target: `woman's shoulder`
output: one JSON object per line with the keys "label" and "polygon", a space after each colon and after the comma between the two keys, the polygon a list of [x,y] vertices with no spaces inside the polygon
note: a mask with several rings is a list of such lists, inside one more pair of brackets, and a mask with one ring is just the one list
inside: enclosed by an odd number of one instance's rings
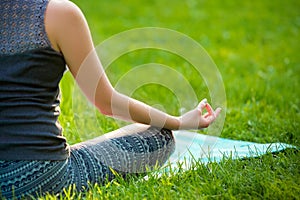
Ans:
{"label": "woman's shoulder", "polygon": [[82,12],[78,6],[72,2],[68,0],[51,0],[48,5],[47,8],[45,15],[45,23],[46,31],[48,35],[50,41],[54,49],[60,51],[58,43],[59,37],[59,35],[63,34],[67,34],[69,32],[66,30],[70,30],[79,24],[86,20]]}
{"label": "woman's shoulder", "polygon": [[65,19],[68,19],[76,17],[82,17],[82,13],[79,7],[74,3],[68,0],[51,0],[48,5],[47,12],[47,14],[52,16],[53,17],[65,17],[60,19],[62,20]]}

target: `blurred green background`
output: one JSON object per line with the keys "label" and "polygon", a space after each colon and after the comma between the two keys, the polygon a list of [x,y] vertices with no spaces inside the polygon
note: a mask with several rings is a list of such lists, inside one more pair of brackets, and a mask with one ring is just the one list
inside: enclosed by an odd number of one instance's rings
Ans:
{"label": "blurred green background", "polygon": [[[164,0],[156,1],[119,0],[103,1],[85,1],[73,0],[82,10],[87,19],[96,46],[106,39],[120,32],[135,28],[148,27],[162,27],[178,31],[192,38],[204,47],[216,64],[222,76],[226,90],[227,100],[227,115],[225,125],[221,136],[258,142],[284,142],[299,145],[299,109],[300,103],[299,98],[300,50],[299,42],[300,20],[300,1],[266,1],[207,1],[201,0],[171,1]],[[193,69],[184,59],[169,53],[157,50],[140,50],[122,56],[107,69],[107,73],[112,83],[117,83],[123,75],[135,66],[151,62],[164,64],[173,67],[187,78],[195,91],[199,100],[209,96],[206,86]],[[139,88],[132,96],[152,105],[158,105],[171,114],[178,115],[180,111],[180,105],[175,95],[166,88],[150,84]],[[64,126],[72,124],[73,116],[70,107],[72,103],[68,96],[72,94],[70,80],[63,82],[64,100],[63,105],[68,109],[62,109],[66,120],[61,120]],[[111,119],[100,116],[98,125],[105,133],[119,126]],[[75,131],[83,126],[89,126],[88,116],[86,122],[78,122]],[[72,138],[75,133],[66,128],[65,132],[68,137]],[[80,109],[76,103],[76,114],[84,112],[85,108]],[[85,138],[85,132],[78,135],[75,143],[81,137]]]}
{"label": "blurred green background", "polygon": [[[72,0],[81,8],[87,19],[96,46],[113,35],[133,28],[150,27],[162,27],[178,31],[192,38],[204,47],[216,64],[222,76],[226,90],[227,102],[226,119],[221,137],[262,143],[271,142],[283,142],[300,146],[300,98],[299,80],[300,72],[300,0],[257,0],[247,1],[215,0],[150,0],[146,1],[130,0],[96,0],[92,1]],[[299,152],[288,151],[274,155],[270,154],[256,159],[234,161],[228,158],[219,163],[212,163],[205,166],[198,163],[193,170],[170,177],[157,178],[150,176],[148,181],[134,180],[127,182],[117,180],[104,186],[96,186],[86,194],[87,199],[196,199],[299,199],[300,187],[300,166]],[[62,82],[62,113],[60,121],[64,128],[64,134],[71,145],[113,130],[124,124],[97,113],[78,91],[70,74],[67,73]],[[117,84],[121,77],[135,66],[151,62],[164,64],[173,68],[185,76],[197,95],[198,100],[210,96],[204,82],[184,59],[167,52],[147,49],[132,52],[117,59],[107,70],[107,74],[113,84]],[[174,94],[167,88],[154,84],[149,84],[137,89],[132,96],[149,104],[154,105],[176,116],[181,112],[180,103]],[[205,130],[200,132],[206,134]]]}

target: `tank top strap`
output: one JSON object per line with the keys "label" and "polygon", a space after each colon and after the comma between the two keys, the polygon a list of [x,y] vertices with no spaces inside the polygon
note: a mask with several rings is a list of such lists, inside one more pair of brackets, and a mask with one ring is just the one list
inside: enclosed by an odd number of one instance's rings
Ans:
{"label": "tank top strap", "polygon": [[46,33],[44,23],[45,13],[49,0],[1,0],[0,7],[0,48],[0,54],[10,54],[22,53],[33,49],[49,47],[51,44]]}

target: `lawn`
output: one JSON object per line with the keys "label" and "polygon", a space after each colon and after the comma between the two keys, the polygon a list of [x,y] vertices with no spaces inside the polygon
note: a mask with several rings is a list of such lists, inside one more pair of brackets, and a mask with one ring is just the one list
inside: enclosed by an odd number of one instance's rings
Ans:
{"label": "lawn", "polygon": [[[87,1],[73,0],[83,11],[89,23],[95,46],[115,34],[135,28],[148,27],[163,27],[185,34],[203,46],[213,60],[221,73],[226,92],[227,103],[226,118],[220,137],[263,143],[281,142],[300,146],[300,92],[299,87],[300,65],[300,2],[296,0],[253,1],[189,0],[182,1],[153,0],[141,2],[137,0]],[[205,165],[196,162],[192,170],[174,175],[170,177],[165,176],[158,178],[150,176],[149,180],[131,179],[126,181],[119,179],[103,186],[95,186],[85,194],[81,193],[69,194],[64,198],[111,199],[251,199],[300,199],[300,151],[289,150],[275,155],[268,154],[259,158],[243,160],[224,159],[222,162]],[[62,93],[62,113],[60,120],[69,143],[73,144],[113,130],[126,123],[103,116],[94,110],[79,92],[71,76],[67,73],[61,85]],[[123,77],[129,74],[134,67],[149,63],[159,63],[170,67],[184,76],[195,93],[198,100],[206,97],[210,100],[209,92],[204,81],[188,62],[183,58],[162,50],[154,49],[142,49],[123,55],[107,68],[107,74],[113,85],[117,85]],[[148,83],[130,93],[133,97],[164,110],[171,114],[177,115],[182,112],[179,96],[163,85]],[[126,88],[119,87],[122,92],[126,92]],[[52,195],[44,198],[51,199]],[[205,130],[200,132],[206,134]]]}

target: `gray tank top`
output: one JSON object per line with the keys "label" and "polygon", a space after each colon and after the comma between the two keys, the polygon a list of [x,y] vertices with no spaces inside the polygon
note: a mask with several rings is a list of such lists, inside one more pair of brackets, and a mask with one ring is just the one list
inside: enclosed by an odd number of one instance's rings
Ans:
{"label": "gray tank top", "polygon": [[65,160],[69,155],[69,147],[66,142],[66,140],[62,135],[62,129],[58,122],[58,117],[60,113],[59,83],[66,68],[66,64],[62,54],[52,49],[49,40],[45,31],[44,20],[44,14],[49,0],[1,0],[0,5],[0,113],[0,160]]}

